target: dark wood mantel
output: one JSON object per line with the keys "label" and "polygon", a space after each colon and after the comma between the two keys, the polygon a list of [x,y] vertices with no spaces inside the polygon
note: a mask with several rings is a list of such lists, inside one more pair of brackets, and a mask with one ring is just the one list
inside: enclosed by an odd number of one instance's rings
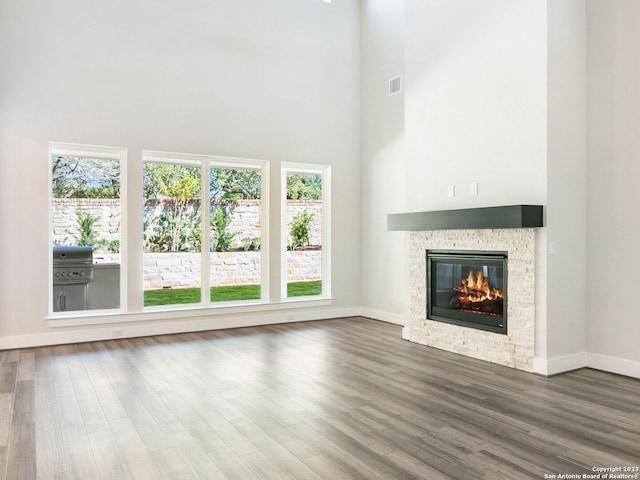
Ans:
{"label": "dark wood mantel", "polygon": [[416,231],[462,229],[491,229],[530,228],[543,227],[543,205],[510,205],[504,206],[434,211],[393,214],[388,214],[387,231]]}

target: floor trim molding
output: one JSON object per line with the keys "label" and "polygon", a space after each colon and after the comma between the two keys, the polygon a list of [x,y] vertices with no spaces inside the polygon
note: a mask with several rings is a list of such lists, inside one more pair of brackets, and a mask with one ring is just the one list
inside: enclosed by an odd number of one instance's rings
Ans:
{"label": "floor trim molding", "polygon": [[131,325],[121,324],[98,328],[90,328],[62,331],[58,328],[53,332],[27,335],[5,336],[0,337],[0,350],[14,349],[109,340],[120,338],[130,338],[148,336],[246,327],[273,324],[289,323],[357,316],[361,313],[358,308],[334,309],[271,313],[235,316],[215,316],[193,319],[181,319],[177,318],[160,323],[150,323]]}
{"label": "floor trim molding", "polygon": [[360,307],[359,310],[361,316],[394,324],[402,326],[406,325],[407,317],[403,315],[397,314],[369,308],[364,307]]}
{"label": "floor trim molding", "polygon": [[586,353],[587,361],[587,367],[612,373],[623,375],[640,379],[640,362],[623,359],[594,353]]}
{"label": "floor trim molding", "polygon": [[558,374],[577,369],[583,368],[587,366],[587,356],[586,352],[582,352],[578,353],[552,358],[534,358],[534,372],[549,376]]}

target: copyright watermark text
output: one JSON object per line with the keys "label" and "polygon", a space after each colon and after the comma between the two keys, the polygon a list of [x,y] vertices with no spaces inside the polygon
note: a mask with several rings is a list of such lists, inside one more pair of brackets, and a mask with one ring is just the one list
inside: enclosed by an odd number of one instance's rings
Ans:
{"label": "copyright watermark text", "polygon": [[593,467],[590,473],[569,474],[567,473],[550,473],[544,474],[544,479],[551,480],[555,480],[578,479],[582,480],[586,479],[609,480],[636,480],[640,479],[640,466],[607,466],[605,467]]}

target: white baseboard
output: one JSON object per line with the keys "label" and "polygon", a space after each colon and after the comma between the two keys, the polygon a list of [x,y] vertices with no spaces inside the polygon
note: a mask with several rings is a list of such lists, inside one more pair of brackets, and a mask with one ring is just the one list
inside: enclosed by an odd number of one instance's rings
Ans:
{"label": "white baseboard", "polygon": [[640,378],[640,362],[632,361],[615,357],[585,352],[549,359],[539,358],[535,358],[533,364],[534,372],[540,374],[549,376],[586,367],[636,378]]}
{"label": "white baseboard", "polygon": [[533,358],[533,372],[541,375],[545,375],[545,376],[549,375],[548,370],[548,364],[547,359],[538,357]]}
{"label": "white baseboard", "polygon": [[[271,313],[236,316],[223,316],[199,317],[191,319],[175,319],[160,323],[148,323],[132,325],[121,324],[109,326],[105,328],[90,328],[68,331],[54,331],[47,333],[0,337],[0,350],[56,345],[148,336],[245,327],[263,325],[328,319],[355,316],[359,316],[359,310],[356,306],[352,308],[300,311],[293,313]],[[114,335],[115,330],[118,334]]]}
{"label": "white baseboard", "polygon": [[548,359],[540,358],[534,358],[533,364],[534,372],[544,375],[553,375],[586,367],[587,365],[587,353],[584,352]]}
{"label": "white baseboard", "polygon": [[407,320],[405,316],[403,315],[392,313],[364,307],[360,307],[359,311],[361,316],[394,324],[404,326]]}
{"label": "white baseboard", "polygon": [[410,327],[406,326],[402,328],[402,339],[407,340],[411,339],[410,338]]}
{"label": "white baseboard", "polygon": [[587,353],[587,366],[591,368],[636,378],[640,378],[640,362],[634,361],[592,353]]}

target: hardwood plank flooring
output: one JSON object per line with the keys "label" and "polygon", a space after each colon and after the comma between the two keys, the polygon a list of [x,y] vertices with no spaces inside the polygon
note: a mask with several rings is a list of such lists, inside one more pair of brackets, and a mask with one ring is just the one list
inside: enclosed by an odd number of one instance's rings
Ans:
{"label": "hardwood plank flooring", "polygon": [[0,352],[0,479],[211,479],[234,480],[269,479],[315,480],[462,479],[541,479],[548,475],[591,475],[593,467],[640,467],[640,380],[588,369],[545,378],[403,341],[399,327],[359,317],[332,320],[17,350]]}

